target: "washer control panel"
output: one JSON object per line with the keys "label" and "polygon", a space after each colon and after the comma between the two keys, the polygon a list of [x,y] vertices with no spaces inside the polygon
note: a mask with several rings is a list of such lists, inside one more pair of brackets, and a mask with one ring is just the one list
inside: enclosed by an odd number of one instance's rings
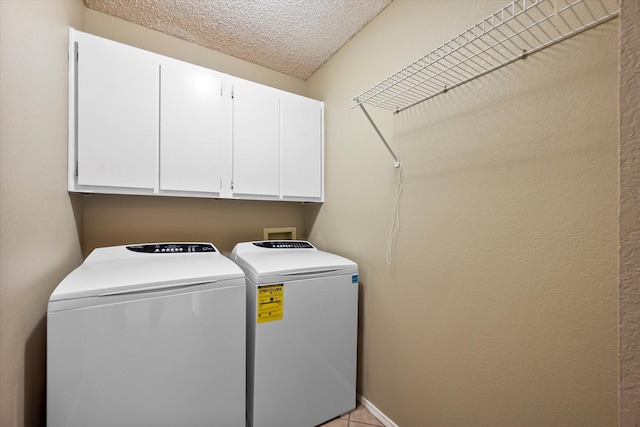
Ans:
{"label": "washer control panel", "polygon": [[315,248],[308,242],[304,241],[288,241],[271,241],[253,242],[254,245],[260,247],[272,249],[311,249]]}
{"label": "washer control panel", "polygon": [[205,243],[159,243],[157,244],[153,244],[135,245],[127,246],[127,249],[134,252],[147,253],[191,253],[212,252],[216,252],[216,251],[213,245]]}

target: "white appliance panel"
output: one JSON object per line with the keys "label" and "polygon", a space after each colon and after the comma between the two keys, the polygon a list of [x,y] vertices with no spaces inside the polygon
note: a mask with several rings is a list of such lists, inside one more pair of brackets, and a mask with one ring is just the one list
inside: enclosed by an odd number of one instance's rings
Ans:
{"label": "white appliance panel", "polygon": [[155,244],[98,248],[54,290],[49,301],[47,316],[47,426],[65,427],[213,425],[245,427],[246,289],[244,274],[233,262],[218,253],[213,245],[206,243],[161,243]]}
{"label": "white appliance panel", "polygon": [[[306,241],[265,241],[238,243],[229,256],[245,271],[247,279],[247,420],[250,427],[313,427],[355,408],[356,400],[355,388],[357,360],[358,268],[356,263],[340,256],[318,250]],[[273,307],[274,313],[262,311],[264,321],[257,322],[258,304],[262,307]],[[269,287],[269,292],[258,298],[262,286]]]}
{"label": "white appliance panel", "polygon": [[352,283],[352,275],[334,277],[290,281],[284,283],[284,314],[282,320],[256,324],[255,318],[257,285],[250,283],[247,289],[253,295],[249,298],[248,311],[250,312],[248,334],[252,354],[249,371],[251,388],[247,392],[252,405],[252,413],[248,414],[252,427],[311,427],[322,423],[333,417],[347,412],[355,407],[355,392],[357,349],[357,311],[358,283]]}
{"label": "white appliance panel", "polygon": [[245,337],[245,315],[236,309],[245,303],[245,286],[237,286],[219,289],[210,289],[167,296],[150,295],[145,299],[52,313],[48,314],[48,426],[177,426],[188,421],[190,425],[210,425],[214,419],[216,425],[244,427],[245,397],[244,378],[237,378],[244,371]]}

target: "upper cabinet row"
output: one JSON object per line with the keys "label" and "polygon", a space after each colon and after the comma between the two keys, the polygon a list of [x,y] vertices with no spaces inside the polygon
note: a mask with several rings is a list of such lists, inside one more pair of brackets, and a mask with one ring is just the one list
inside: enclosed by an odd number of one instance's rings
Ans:
{"label": "upper cabinet row", "polygon": [[323,103],[318,101],[226,75],[218,72],[70,29],[69,192],[235,198],[265,200],[323,201]]}

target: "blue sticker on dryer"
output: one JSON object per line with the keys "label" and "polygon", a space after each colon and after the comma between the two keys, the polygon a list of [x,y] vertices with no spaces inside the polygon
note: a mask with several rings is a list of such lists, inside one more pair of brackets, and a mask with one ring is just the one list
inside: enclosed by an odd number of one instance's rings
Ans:
{"label": "blue sticker on dryer", "polygon": [[358,283],[358,275],[356,274],[354,275],[352,275],[352,283]]}

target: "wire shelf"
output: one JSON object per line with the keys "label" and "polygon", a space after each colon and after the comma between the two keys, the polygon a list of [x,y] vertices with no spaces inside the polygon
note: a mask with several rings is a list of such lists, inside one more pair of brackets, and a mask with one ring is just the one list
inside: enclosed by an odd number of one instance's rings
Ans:
{"label": "wire shelf", "polygon": [[620,8],[620,0],[514,0],[509,4],[398,72],[354,98],[352,107],[367,105],[387,109],[397,113],[538,51],[616,17]]}

